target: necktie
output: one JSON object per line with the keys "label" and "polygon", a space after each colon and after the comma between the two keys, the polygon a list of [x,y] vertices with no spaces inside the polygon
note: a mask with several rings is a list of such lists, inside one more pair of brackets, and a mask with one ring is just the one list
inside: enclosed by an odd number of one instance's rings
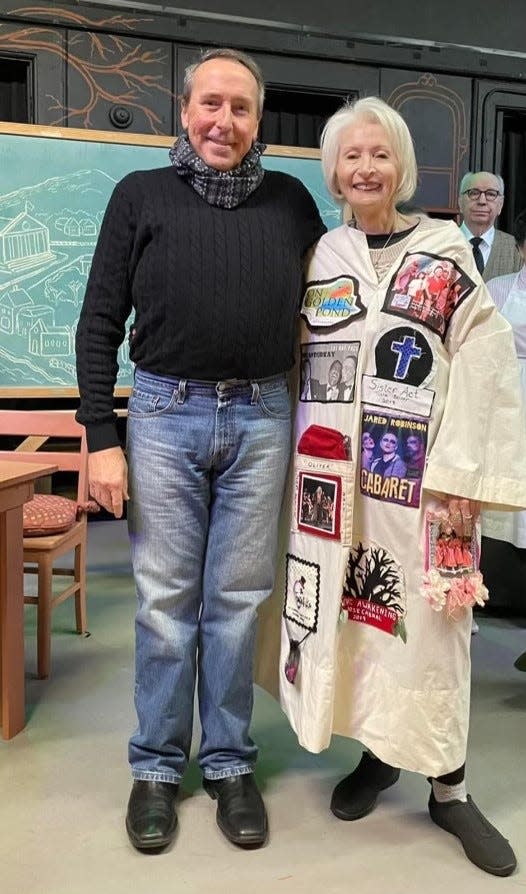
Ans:
{"label": "necktie", "polygon": [[482,274],[484,267],[484,261],[481,249],[480,248],[480,243],[483,241],[481,237],[476,236],[476,237],[471,238],[470,243],[471,241],[475,263],[480,274]]}

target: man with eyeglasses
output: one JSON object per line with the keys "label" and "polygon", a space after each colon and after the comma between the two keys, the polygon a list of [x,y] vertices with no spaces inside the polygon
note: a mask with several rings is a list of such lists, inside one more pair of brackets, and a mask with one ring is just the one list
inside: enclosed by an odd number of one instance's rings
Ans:
{"label": "man with eyeglasses", "polygon": [[460,185],[459,207],[463,220],[460,228],[472,246],[476,265],[485,282],[498,275],[509,274],[518,271],[522,265],[521,259],[512,236],[495,228],[495,222],[502,209],[504,200],[504,182],[500,176],[485,171],[465,173]]}

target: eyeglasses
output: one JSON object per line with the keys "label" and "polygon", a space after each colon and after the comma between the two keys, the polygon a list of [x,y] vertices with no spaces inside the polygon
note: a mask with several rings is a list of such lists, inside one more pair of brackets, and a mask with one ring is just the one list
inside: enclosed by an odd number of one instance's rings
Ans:
{"label": "eyeglasses", "polygon": [[492,202],[496,200],[502,194],[497,190],[493,189],[481,190],[477,188],[472,188],[464,191],[463,195],[467,195],[469,199],[474,200],[478,200],[483,194],[488,202]]}

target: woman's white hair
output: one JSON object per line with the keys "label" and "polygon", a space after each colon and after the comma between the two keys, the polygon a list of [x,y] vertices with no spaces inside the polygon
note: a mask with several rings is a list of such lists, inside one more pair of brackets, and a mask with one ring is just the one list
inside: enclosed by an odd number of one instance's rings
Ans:
{"label": "woman's white hair", "polygon": [[379,97],[370,96],[345,104],[328,119],[321,135],[322,167],[328,190],[341,203],[345,202],[337,181],[336,170],[339,156],[342,131],[359,120],[381,125],[387,134],[395,159],[398,175],[398,184],[393,198],[394,204],[407,201],[412,198],[417,186],[417,168],[413,142],[410,132],[402,116]]}

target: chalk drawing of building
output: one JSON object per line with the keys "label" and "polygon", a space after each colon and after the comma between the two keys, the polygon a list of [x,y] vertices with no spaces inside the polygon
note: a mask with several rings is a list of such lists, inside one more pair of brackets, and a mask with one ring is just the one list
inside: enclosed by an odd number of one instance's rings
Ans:
{"label": "chalk drawing of building", "polygon": [[21,308],[33,306],[33,302],[26,290],[14,284],[9,290],[0,295],[0,330],[11,335],[17,333],[17,319]]}
{"label": "chalk drawing of building", "polygon": [[69,327],[65,326],[58,326],[48,329],[43,319],[38,319],[34,324],[29,333],[29,352],[35,356],[48,357],[55,357],[60,356],[67,357],[73,354],[72,333]]}
{"label": "chalk drawing of building", "polygon": [[29,214],[27,208],[21,212],[0,231],[0,266],[11,271],[22,271],[47,262],[54,259],[55,255],[50,248],[49,229]]}

